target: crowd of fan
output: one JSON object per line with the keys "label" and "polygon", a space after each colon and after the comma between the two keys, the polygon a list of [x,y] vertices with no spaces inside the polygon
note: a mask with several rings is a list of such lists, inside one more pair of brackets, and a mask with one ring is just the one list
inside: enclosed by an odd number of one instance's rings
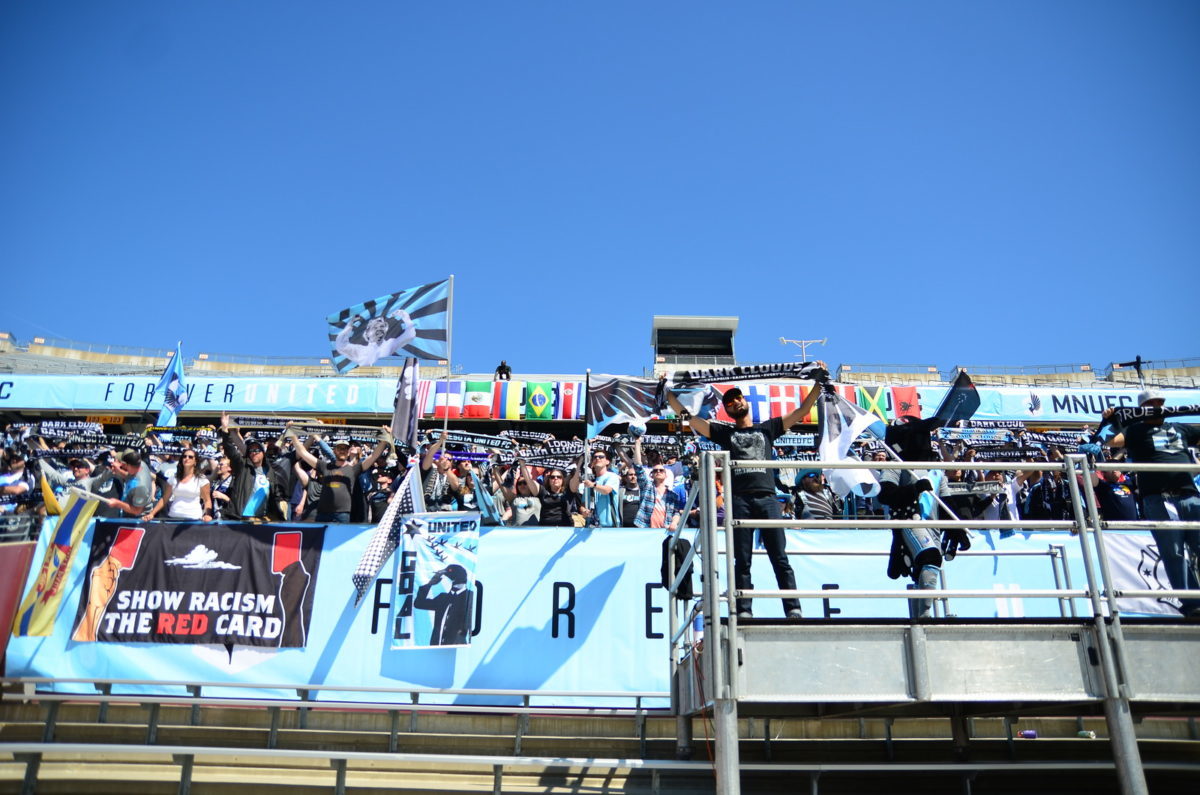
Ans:
{"label": "crowd of fan", "polygon": [[[36,425],[6,428],[0,474],[0,513],[45,513],[42,477],[59,499],[73,487],[99,497],[98,516],[190,521],[278,521],[376,524],[405,482],[410,457],[394,445],[388,428],[380,428],[378,440],[338,438],[336,425],[324,432],[288,427],[243,433],[224,418],[220,427],[178,434],[170,442],[151,434],[140,448],[102,449],[38,435]],[[696,467],[696,444],[688,437],[676,447],[644,448],[638,433],[588,446],[587,452],[555,465],[532,464],[518,455],[506,464],[482,448],[425,440],[414,456],[426,510],[481,511],[485,524],[512,526],[673,528],[699,521],[696,508],[683,515]],[[933,445],[944,461],[962,461],[963,469],[947,470],[943,499],[960,519],[1073,519],[1069,490],[1062,469],[1034,469],[1029,462],[1013,462],[1020,469],[979,469],[978,450],[962,442],[942,441]],[[777,495],[786,518],[817,519],[887,516],[886,508],[870,497],[839,497],[830,489],[821,470],[799,459],[776,477]],[[1108,472],[1095,476],[1094,485],[1100,518],[1107,521],[1143,519],[1134,475]],[[864,446],[859,453],[865,462],[888,460],[888,452]],[[1047,462],[1063,461],[1063,449],[1049,445],[1042,456]],[[796,457],[795,450],[776,449],[777,458]],[[536,453],[537,443],[519,449]]]}

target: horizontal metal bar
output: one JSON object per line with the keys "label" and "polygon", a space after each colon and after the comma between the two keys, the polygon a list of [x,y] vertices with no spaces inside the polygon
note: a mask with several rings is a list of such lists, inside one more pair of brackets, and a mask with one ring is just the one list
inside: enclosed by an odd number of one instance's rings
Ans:
{"label": "horizontal metal bar", "polygon": [[71,702],[121,704],[142,704],[149,703],[166,706],[188,706],[192,705],[254,707],[283,707],[309,710],[314,709],[379,710],[383,711],[492,713],[505,715],[540,713],[559,715],[595,716],[599,715],[628,716],[640,713],[669,713],[669,708],[627,707],[594,707],[508,706],[441,704],[432,703],[316,701],[168,696],[153,694],[126,695],[84,694],[37,692],[33,694],[15,693],[4,693],[0,700],[9,701]]}
{"label": "horizontal metal bar", "polygon": [[[425,763],[512,767],[531,767],[672,770],[676,771],[712,772],[711,762],[628,758],[493,756],[457,754],[433,754],[228,747],[66,743],[0,743],[0,752],[10,754],[40,754],[54,756],[135,754],[166,757],[181,756],[206,757],[235,755],[240,757],[313,759],[395,763]],[[1056,771],[1110,771],[1116,764],[1110,761],[1050,762],[983,762],[961,761],[952,763],[743,763],[739,769],[760,772],[780,771],[837,772],[908,772],[931,771],[953,773],[968,771],[1013,772]],[[1146,769],[1164,771],[1200,771],[1199,762],[1145,762]]]}
{"label": "horizontal metal bar", "polygon": [[1114,589],[1113,594],[1115,598],[1151,598],[1155,599],[1160,598],[1195,598],[1200,595],[1200,589],[1192,590],[1177,589],[1163,590]]}
{"label": "horizontal metal bar", "polygon": [[[960,461],[915,462],[903,461],[823,461],[819,460],[801,461],[775,459],[773,460],[731,460],[732,468],[771,468],[775,469],[792,468],[900,470],[999,470],[1028,469],[1040,471],[1067,471],[1067,462],[1031,462],[1009,461],[1004,462]],[[1154,465],[1165,466],[1168,470],[1184,468],[1171,465]],[[1016,464],[1030,464],[1030,467],[1020,467]]]}
{"label": "horizontal metal bar", "polygon": [[1191,530],[1200,529],[1200,522],[1190,521],[1155,521],[1144,520],[1140,521],[1116,521],[1103,523],[1104,529],[1115,530]]}
{"label": "horizontal metal bar", "polygon": [[808,530],[875,529],[924,528],[940,529],[1047,530],[1071,530],[1077,528],[1076,522],[1065,520],[942,520],[922,519],[904,520],[882,519],[817,520],[761,519],[733,519],[733,527],[799,529]]}
{"label": "horizontal metal bar", "polygon": [[1015,597],[1038,598],[1090,598],[1090,591],[1077,589],[982,590],[962,590],[945,589],[900,591],[884,590],[839,590],[745,590],[736,592],[737,598],[811,598],[830,599],[853,598],[935,599],[954,598],[1011,598]]}
{"label": "horizontal metal bar", "polygon": [[670,698],[670,691],[537,691],[510,689],[480,689],[396,688],[343,685],[323,685],[303,683],[276,683],[214,682],[171,680],[160,680],[44,677],[2,677],[0,684],[82,683],[114,685],[169,686],[189,686],[250,689],[261,690],[294,690],[354,692],[435,695],[538,696],[573,696],[595,698]]}
{"label": "horizontal metal bar", "polygon": [[1200,464],[1150,463],[1095,463],[1091,469],[1100,471],[1137,472],[1145,471],[1158,472],[1200,472]]}

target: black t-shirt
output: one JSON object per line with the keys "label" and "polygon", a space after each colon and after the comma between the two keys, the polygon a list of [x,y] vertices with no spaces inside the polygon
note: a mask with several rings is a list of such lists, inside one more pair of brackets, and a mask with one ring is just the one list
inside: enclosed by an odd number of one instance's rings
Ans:
{"label": "black t-shirt", "polygon": [[[745,428],[739,428],[723,423],[709,423],[710,440],[730,452],[732,460],[770,460],[774,458],[773,441],[785,432],[781,418],[772,418],[764,422]],[[771,472],[762,468],[733,470],[732,487],[736,494],[770,494],[775,492],[774,478]]]}
{"label": "black t-shirt", "polygon": [[322,488],[317,508],[318,513],[324,514],[339,513],[350,513],[352,506],[353,488],[358,475],[362,469],[360,461],[350,461],[338,468],[334,462],[318,461],[317,469],[322,484]]}
{"label": "black t-shirt", "polygon": [[1100,516],[1106,521],[1134,521],[1138,519],[1137,510],[1137,504],[1131,489],[1124,484],[1113,484],[1101,479],[1095,486],[1095,492],[1099,506]]}
{"label": "black t-shirt", "polygon": [[641,504],[641,496],[639,491],[634,489],[624,490],[620,506],[621,527],[635,527],[635,520]]}
{"label": "black t-shirt", "polygon": [[541,504],[541,510],[539,524],[543,526],[573,527],[571,516],[577,504],[577,498],[569,490],[558,494],[553,494],[543,486],[539,493]]}
{"label": "black t-shirt", "polygon": [[[1124,431],[1125,448],[1136,463],[1165,463],[1190,464],[1191,460],[1186,447],[1200,444],[1200,430],[1195,426],[1167,423],[1157,426],[1152,426],[1137,421]],[[1139,492],[1142,496],[1170,491],[1196,492],[1196,487],[1191,474],[1186,472],[1140,472],[1137,479]]]}

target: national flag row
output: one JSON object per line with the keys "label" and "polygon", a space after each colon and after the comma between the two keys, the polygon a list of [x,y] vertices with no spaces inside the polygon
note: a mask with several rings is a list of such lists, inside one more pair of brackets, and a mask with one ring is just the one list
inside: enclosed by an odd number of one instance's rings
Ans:
{"label": "national flag row", "polygon": [[[843,397],[881,419],[889,420],[908,415],[921,416],[917,387],[868,386],[835,384],[835,389]],[[750,409],[752,421],[756,423],[771,418],[785,416],[798,408],[811,389],[817,387],[805,384],[714,384],[718,394],[734,386],[739,386]],[[733,421],[722,406],[718,405],[713,419],[725,422]],[[805,423],[816,424],[818,420],[815,406],[803,419]]]}
{"label": "national flag row", "polygon": [[419,383],[418,402],[424,417],[459,419],[465,418],[523,420],[580,420],[584,418],[584,381],[539,382],[527,381],[423,381]]}
{"label": "national flag row", "polygon": [[[435,381],[421,380],[417,397],[422,416],[428,418],[534,420],[585,420],[585,386],[583,381],[534,382],[530,381]],[[917,387],[835,385],[836,390],[849,401],[886,421],[907,415],[921,416]],[[784,416],[797,408],[813,386],[805,384],[740,384],[754,422]],[[732,422],[723,407],[718,407],[715,417],[718,421]],[[815,424],[817,420],[815,408],[803,421]],[[715,384],[716,390],[721,393],[735,384]]]}

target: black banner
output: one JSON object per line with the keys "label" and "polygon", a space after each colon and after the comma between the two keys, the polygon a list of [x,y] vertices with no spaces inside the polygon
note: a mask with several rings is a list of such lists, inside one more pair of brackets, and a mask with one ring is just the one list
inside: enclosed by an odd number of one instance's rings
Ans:
{"label": "black banner", "polygon": [[142,524],[100,519],[95,525],[87,572],[72,636],[75,641],[220,644],[297,648],[306,645],[325,526],[297,526],[185,524],[151,522]]}
{"label": "black banner", "polygon": [[[511,450],[515,448],[515,444],[512,439],[499,436],[454,430],[450,430],[444,435],[447,443],[470,445],[500,450]],[[442,430],[433,430],[428,433],[431,440],[435,440],[442,437]]]}
{"label": "black banner", "polygon": [[1121,407],[1114,410],[1111,421],[1123,424],[1128,424],[1132,421],[1155,417],[1172,417],[1184,415],[1195,415],[1200,414],[1200,405],[1187,405],[1172,407],[1155,407],[1151,406],[1137,407]]}
{"label": "black banner", "polygon": [[[1018,449],[978,449],[974,459],[983,462],[1009,461],[1020,462],[1037,462],[1046,460],[1046,452],[1040,448],[1022,448]],[[969,462],[964,462],[964,468],[969,468]]]}
{"label": "black banner", "polygon": [[542,432],[519,430],[504,430],[500,435],[514,440],[538,443],[548,441],[554,438],[553,434]]}
{"label": "black banner", "polygon": [[726,383],[750,380],[802,379],[822,381],[828,377],[828,372],[813,362],[784,362],[784,363],[701,369],[697,370],[679,371],[672,375],[670,387],[677,389],[688,388],[703,384]]}

